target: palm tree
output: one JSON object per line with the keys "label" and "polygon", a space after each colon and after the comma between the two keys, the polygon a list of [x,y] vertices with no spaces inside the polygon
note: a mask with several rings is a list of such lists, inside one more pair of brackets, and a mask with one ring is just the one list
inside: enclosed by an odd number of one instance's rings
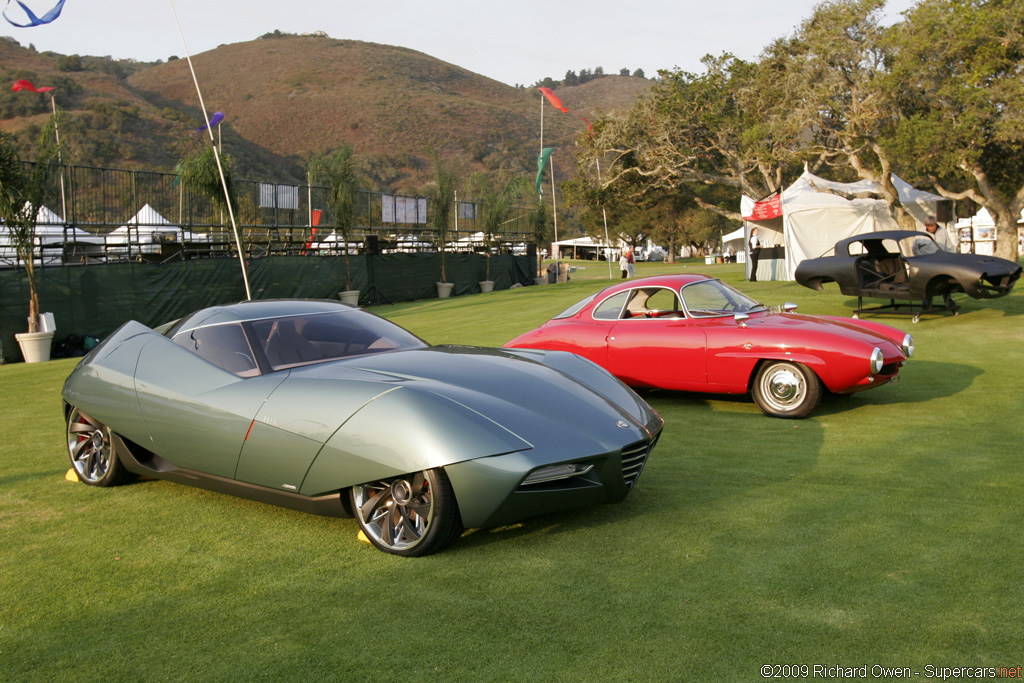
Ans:
{"label": "palm tree", "polygon": [[235,186],[232,180],[230,158],[219,154],[217,150],[212,146],[196,152],[178,163],[175,169],[183,186],[200,195],[208,198],[221,213],[222,218],[226,212],[231,220],[232,232],[237,250],[247,300],[252,298],[246,262],[247,249],[243,245],[241,236],[238,231],[237,218],[239,206],[236,196]]}
{"label": "palm tree", "polygon": [[355,223],[357,190],[359,175],[357,160],[351,146],[347,144],[328,155],[317,154],[312,157],[307,168],[307,174],[310,184],[323,182],[328,188],[328,203],[334,218],[334,224],[343,241],[346,271],[346,290],[351,290],[351,280],[348,247],[351,233]]}
{"label": "palm tree", "polygon": [[[213,147],[206,147],[179,162],[174,169],[184,186],[191,191],[208,198],[222,214],[228,211],[228,201],[225,194],[218,169]],[[234,185],[231,178],[229,157],[221,156],[222,166],[231,204],[230,209],[233,214],[238,214],[238,203],[236,198]]]}
{"label": "palm tree", "polygon": [[508,181],[501,190],[497,191],[489,178],[482,174],[477,174],[472,178],[472,183],[480,203],[479,218],[486,248],[486,280],[490,280],[489,272],[491,251],[494,235],[501,232],[504,224],[508,221],[513,201],[519,198],[531,187],[528,181],[521,177],[515,177]]}
{"label": "palm tree", "polygon": [[58,118],[56,112],[40,135],[36,162],[31,165],[22,162],[16,150],[14,137],[0,131],[0,219],[6,227],[11,243],[15,248],[18,259],[24,264],[30,292],[29,313],[29,333],[38,333],[39,301],[35,278],[35,244],[37,217],[59,163],[59,145],[55,133]]}
{"label": "palm tree", "polygon": [[443,163],[435,152],[433,156],[435,172],[434,184],[429,193],[432,206],[429,222],[437,236],[441,258],[441,282],[446,283],[445,255],[452,212],[455,201],[455,196],[457,181],[456,173],[449,164]]}

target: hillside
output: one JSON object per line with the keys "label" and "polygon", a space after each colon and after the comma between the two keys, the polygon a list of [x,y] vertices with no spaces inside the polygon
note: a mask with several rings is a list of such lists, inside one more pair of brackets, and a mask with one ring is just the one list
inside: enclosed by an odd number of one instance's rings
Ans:
{"label": "hillside", "polygon": [[[534,88],[518,89],[406,48],[321,37],[280,36],[223,46],[192,57],[208,111],[225,111],[224,150],[234,158],[237,176],[301,182],[307,157],[350,143],[362,160],[374,189],[414,193],[429,180],[431,149],[445,158],[461,160],[465,171],[534,172],[539,140],[540,95]],[[168,170],[196,144],[190,134],[201,122],[198,101],[185,59],[155,64],[122,63],[100,58],[81,58],[83,70],[69,71],[66,56],[37,52],[0,40],[0,75],[8,79],[27,78],[39,85],[58,85],[57,103],[64,113],[60,127],[74,164]],[[628,107],[652,82],[632,77],[610,76],[556,91],[574,116],[545,108],[545,146],[570,145],[582,125],[577,116],[592,117],[595,111]],[[21,134],[26,147],[34,130],[45,122],[49,97],[27,93],[5,93],[0,99],[0,129]],[[566,154],[557,168],[562,175],[572,170]]]}

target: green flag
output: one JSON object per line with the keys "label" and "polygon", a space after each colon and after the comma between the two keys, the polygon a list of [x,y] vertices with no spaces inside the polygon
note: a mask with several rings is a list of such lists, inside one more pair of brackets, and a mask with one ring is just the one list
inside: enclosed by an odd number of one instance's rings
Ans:
{"label": "green flag", "polygon": [[537,162],[538,170],[536,178],[536,186],[538,194],[541,194],[542,175],[548,160],[554,148],[544,148],[539,156],[538,155]]}

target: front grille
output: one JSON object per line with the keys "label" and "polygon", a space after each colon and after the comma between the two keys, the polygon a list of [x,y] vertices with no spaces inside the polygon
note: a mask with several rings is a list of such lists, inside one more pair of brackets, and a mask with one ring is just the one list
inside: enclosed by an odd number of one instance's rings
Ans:
{"label": "front grille", "polygon": [[890,363],[882,366],[881,370],[878,374],[881,376],[889,376],[894,375],[898,371],[899,365],[898,363]]}
{"label": "front grille", "polygon": [[654,443],[656,439],[639,442],[623,447],[621,459],[622,465],[623,479],[627,489],[631,489],[638,479],[643,469],[648,455],[653,447]]}

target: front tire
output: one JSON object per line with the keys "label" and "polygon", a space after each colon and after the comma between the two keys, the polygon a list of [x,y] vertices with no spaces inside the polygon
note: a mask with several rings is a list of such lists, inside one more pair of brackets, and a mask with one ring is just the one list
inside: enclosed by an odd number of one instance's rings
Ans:
{"label": "front tire", "polygon": [[390,554],[413,557],[426,555],[441,550],[461,535],[462,527],[453,490],[446,474],[442,469],[432,469],[417,473],[355,486],[350,493],[353,512],[360,527],[370,542],[379,549]]}
{"label": "front tire", "polygon": [[67,425],[67,444],[71,463],[80,481],[93,486],[108,487],[128,483],[136,478],[134,474],[126,470],[120,460],[108,427],[82,412],[78,408],[72,407],[68,414]]}
{"label": "front tire", "polygon": [[755,402],[765,415],[781,418],[797,419],[806,417],[818,403],[821,395],[821,382],[812,370],[800,364],[784,361],[768,361],[758,371],[753,387],[753,397]]}

